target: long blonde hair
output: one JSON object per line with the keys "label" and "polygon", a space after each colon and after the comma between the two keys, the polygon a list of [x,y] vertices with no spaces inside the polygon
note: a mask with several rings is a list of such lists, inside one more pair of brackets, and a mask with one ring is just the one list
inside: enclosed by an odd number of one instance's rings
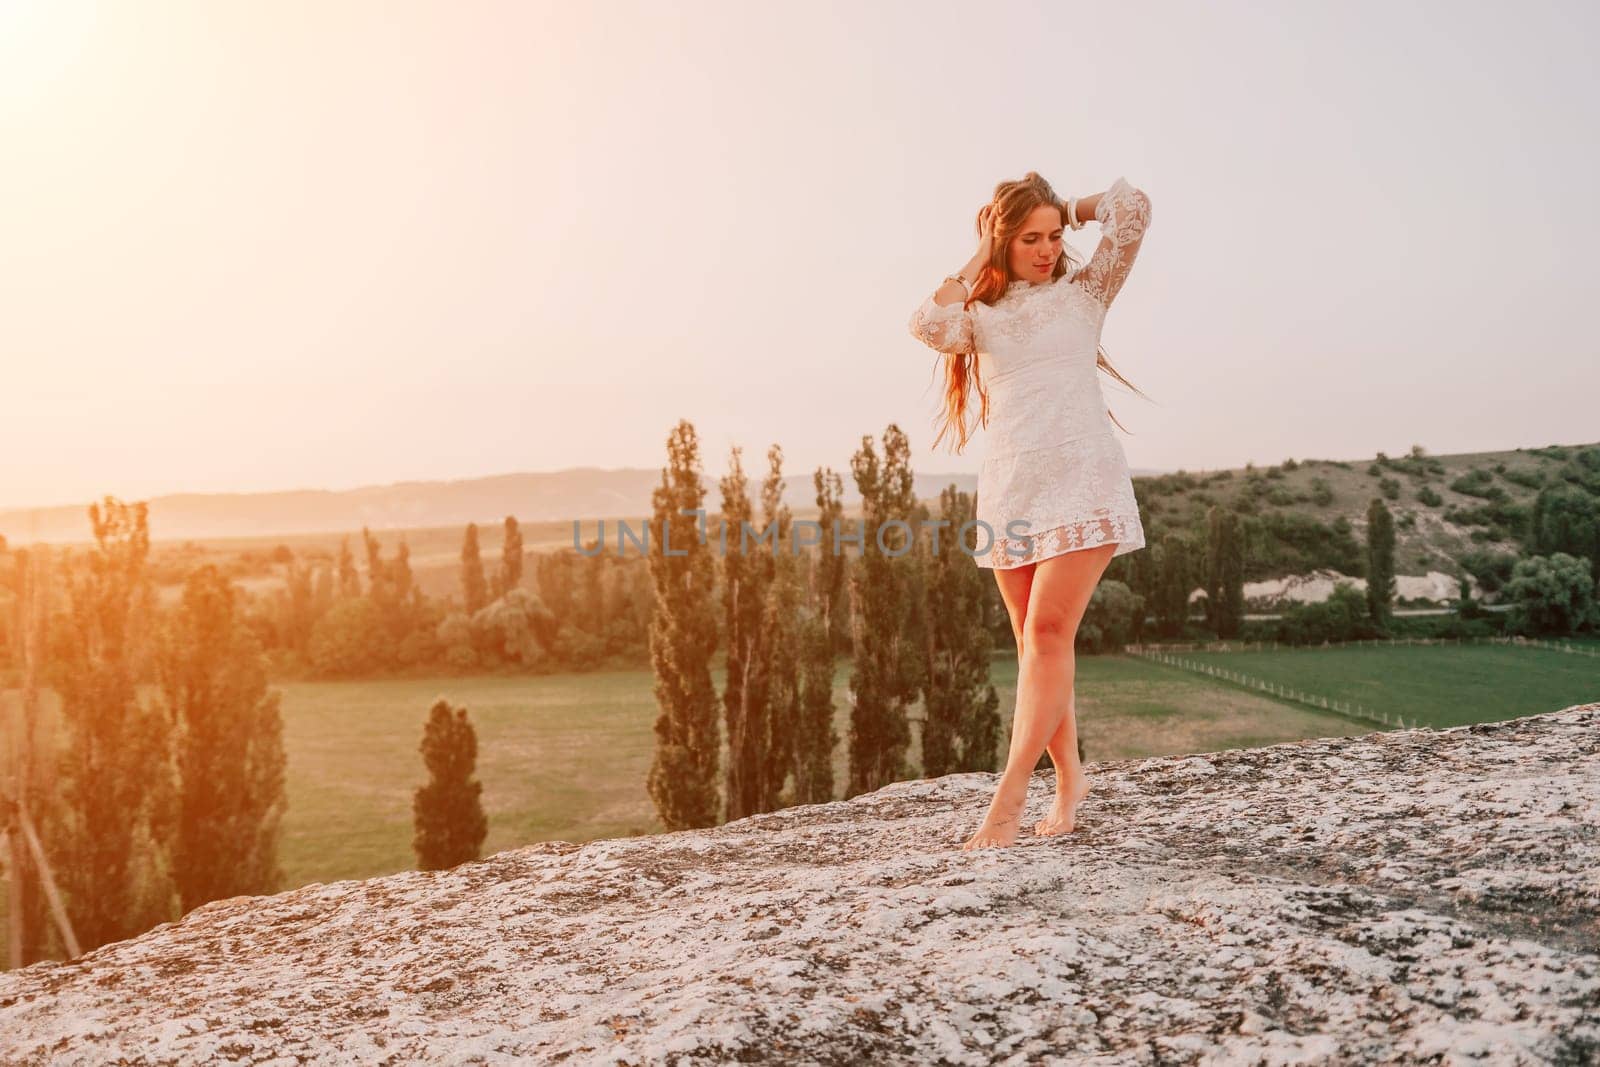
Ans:
{"label": "long blonde hair", "polygon": [[[994,217],[994,236],[989,262],[979,270],[970,298],[962,304],[965,311],[979,301],[991,306],[1005,293],[1012,279],[1007,270],[1008,245],[1035,209],[1046,204],[1060,211],[1063,227],[1066,223],[1066,205],[1038,173],[1030,171],[1021,179],[997,184],[990,202],[978,211],[974,226],[981,239],[986,214]],[[940,430],[934,441],[935,446],[949,433],[955,433],[957,455],[965,448],[970,436],[965,417],[973,391],[980,397],[980,424],[988,427],[989,398],[980,378],[976,353],[959,353],[944,359],[946,378]],[[1052,282],[1070,272],[1076,274],[1083,264],[1070,246],[1063,243],[1062,255],[1051,271]],[[1103,346],[1098,346],[1096,366],[1141,396],[1146,395],[1119,373],[1106,356]],[[1118,427],[1127,431],[1107,407],[1107,413]]]}

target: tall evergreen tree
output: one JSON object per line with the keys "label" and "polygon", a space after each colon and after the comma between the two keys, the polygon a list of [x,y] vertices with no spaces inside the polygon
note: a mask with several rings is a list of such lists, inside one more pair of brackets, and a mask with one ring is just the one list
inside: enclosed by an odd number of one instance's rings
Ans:
{"label": "tall evergreen tree", "polygon": [[836,551],[835,530],[843,534],[842,478],[830,468],[819,468],[814,473],[815,500],[819,510],[818,521],[822,539],[818,551],[812,602],[824,625],[830,651],[840,648],[848,639],[848,615],[836,610],[844,598],[849,561],[842,548]]}
{"label": "tall evergreen tree", "polygon": [[366,526],[361,529],[367,561],[367,596],[376,604],[382,605],[387,597],[388,580],[380,543]]}
{"label": "tall evergreen tree", "polygon": [[1188,539],[1175,532],[1168,532],[1157,545],[1158,586],[1155,608],[1159,631],[1166,636],[1181,636],[1187,622],[1188,598],[1194,583],[1194,571]]}
{"label": "tall evergreen tree", "polygon": [[328,613],[335,601],[334,579],[332,566],[324,564],[317,568],[312,594],[312,624],[310,629],[314,630],[315,623]]}
{"label": "tall evergreen tree", "polygon": [[368,559],[368,596],[390,641],[385,650],[390,666],[398,662],[401,643],[413,632],[422,608],[420,589],[415,586],[409,562],[409,549],[406,538],[402,535],[393,558],[385,561],[379,541],[364,527],[362,531]]}
{"label": "tall evergreen tree", "polygon": [[647,637],[647,627],[652,597],[648,567],[644,561],[630,554],[619,561],[616,571],[615,600],[618,616],[613,625],[613,632],[622,647],[630,652],[645,648]]}
{"label": "tall evergreen tree", "polygon": [[1368,609],[1373,621],[1380,629],[1386,627],[1392,616],[1392,606],[1395,587],[1395,535],[1393,519],[1381,497],[1373,497],[1370,502],[1367,513],[1367,556],[1368,572],[1366,597]]}
{"label": "tall evergreen tree", "polygon": [[765,663],[761,673],[766,682],[767,728],[763,746],[765,765],[762,771],[756,811],[774,810],[782,804],[786,782],[795,763],[803,694],[800,682],[802,613],[806,610],[793,543],[792,513],[783,500],[782,449],[776,442],[768,450],[769,467],[761,492],[763,530],[772,530],[771,539],[761,544],[760,555],[769,568],[763,618]]}
{"label": "tall evergreen tree", "polygon": [[1225,549],[1225,535],[1222,530],[1224,509],[1214,504],[1206,509],[1206,532],[1205,553],[1202,580],[1206,595],[1205,614],[1207,624],[1220,636],[1222,624],[1221,557]]}
{"label": "tall evergreen tree", "polygon": [[604,540],[597,538],[592,544],[595,550],[593,555],[579,555],[574,562],[579,570],[581,593],[576,602],[577,618],[581,630],[598,638],[604,638],[607,627],[605,576],[608,560],[604,550]]}
{"label": "tall evergreen tree", "polygon": [[938,535],[928,538],[925,644],[927,662],[922,693],[926,716],[922,732],[923,775],[932,778],[959,771],[991,771],[995,768],[1000,727],[999,698],[989,677],[993,639],[983,624],[982,602],[988,593],[983,571],[975,565],[976,527],[962,534],[962,525],[976,520],[975,498],[951,485],[941,492]]}
{"label": "tall evergreen tree", "polygon": [[284,588],[277,593],[277,633],[280,646],[304,656],[308,652],[311,633],[317,619],[314,582],[311,565],[291,556],[286,565]]}
{"label": "tall evergreen tree", "polygon": [[731,821],[760,811],[765,790],[762,777],[768,765],[769,721],[765,614],[767,590],[771,579],[771,556],[758,550],[746,530],[754,530],[752,507],[738,446],[732,447],[728,473],[721,481],[721,506],[723,615],[726,643],[723,709],[729,748],[725,780],[726,820]]}
{"label": "tall evergreen tree", "polygon": [[556,619],[566,626],[574,625],[576,589],[575,567],[582,560],[576,551],[544,552],[535,556],[536,578],[540,597]]}
{"label": "tall evergreen tree", "polygon": [[464,609],[469,616],[477,613],[489,600],[488,589],[481,557],[477,523],[469,523],[466,529],[461,555],[461,579]]}
{"label": "tall evergreen tree", "polygon": [[181,604],[162,630],[157,663],[163,702],[176,735],[179,778],[179,818],[173,845],[173,872],[184,913],[206,902],[237,895],[271,894],[279,889],[283,874],[277,863],[282,817],[286,808],[283,730],[279,692],[270,689],[259,641],[243,620],[234,586],[214,565],[206,564],[189,574]]}
{"label": "tall evergreen tree", "polygon": [[[813,565],[803,566],[811,580],[806,583],[805,609],[797,631],[798,706],[794,737],[794,802],[805,806],[834,800],[834,753],[841,738],[834,720],[837,711],[834,704],[835,650],[850,643],[848,604],[848,558],[834,539],[835,524],[844,533],[843,481],[831,467],[818,467],[811,476],[818,509],[819,542]],[[801,559],[810,562],[811,554]]]}
{"label": "tall evergreen tree", "polygon": [[163,715],[137,698],[135,684],[149,650],[149,627],[154,616],[153,593],[146,570],[149,541],[146,503],[129,505],[109,496],[88,510],[96,544],[83,568],[66,563],[64,579],[71,605],[53,640],[53,676],[65,735],[57,770],[62,816],[51,828],[46,842],[49,861],[66,895],[71,922],[83,951],[138,934],[173,916],[176,897],[161,854],[170,838],[176,805],[168,726]]}
{"label": "tall evergreen tree", "polygon": [[604,647],[609,651],[615,651],[621,648],[622,621],[620,617],[624,609],[625,599],[622,576],[622,562],[619,555],[613,554],[594,561],[600,565],[599,588],[599,599],[601,606],[601,636]]}
{"label": "tall evergreen tree", "polygon": [[[1136,642],[1145,641],[1150,631],[1147,616],[1158,598],[1160,568],[1157,554],[1153,549],[1130,553],[1118,558],[1127,560],[1128,585],[1144,606],[1137,611],[1133,620],[1131,639]],[[1143,503],[1139,510],[1145,531],[1153,531],[1153,527],[1147,518]]]}
{"label": "tall evergreen tree", "polygon": [[498,596],[521,586],[524,568],[524,545],[519,523],[515,516],[507,515],[504,521],[504,530],[502,546],[502,557],[496,581]]}
{"label": "tall evergreen tree", "polygon": [[648,557],[655,594],[649,637],[658,714],[654,726],[656,746],[646,785],[662,821],[669,830],[714,826],[718,818],[718,767],[721,741],[717,713],[717,697],[709,666],[718,642],[715,596],[715,564],[704,534],[704,497],[697,435],[691,423],[681,419],[668,439],[668,465],[662,470],[662,484],[653,492],[653,511],[648,530]]}
{"label": "tall evergreen tree", "polygon": [[1458,596],[1456,604],[1457,616],[1463,620],[1470,620],[1481,616],[1482,610],[1473,596],[1468,575],[1464,572],[1457,577],[1458,587]]}
{"label": "tall evergreen tree", "polygon": [[793,798],[796,804],[826,803],[834,799],[833,757],[840,738],[834,723],[836,711],[833,696],[835,666],[833,648],[824,620],[816,613],[807,613],[802,618],[799,631],[801,653],[799,706],[795,745],[793,755],[795,783]]}
{"label": "tall evergreen tree", "polygon": [[1220,638],[1235,638],[1242,628],[1244,612],[1242,528],[1237,513],[1219,505],[1212,505],[1207,512],[1207,612],[1211,625]]}
{"label": "tall evergreen tree", "polygon": [[908,525],[915,507],[909,443],[899,427],[891,423],[884,436],[884,458],[880,461],[870,436],[863,436],[862,447],[852,456],[852,472],[863,502],[862,550],[850,571],[854,668],[850,681],[852,700],[848,754],[849,776],[847,798],[872,790],[906,777],[905,757],[910,738],[907,707],[917,696],[921,663],[920,648],[906,639],[912,582],[909,533],[903,523]]}
{"label": "tall evergreen tree", "polygon": [[355,565],[349,542],[348,536],[342,538],[338,563],[338,596],[342,599],[353,599],[362,595],[359,573]]}
{"label": "tall evergreen tree", "polygon": [[482,783],[474,777],[477,749],[476,735],[464,707],[452,709],[449,701],[441,698],[431,707],[420,748],[430,779],[413,793],[414,834],[413,847],[420,870],[443,870],[478,858],[487,832],[487,818],[481,802]]}
{"label": "tall evergreen tree", "polygon": [[420,589],[415,585],[414,578],[409,562],[409,548],[406,537],[402,533],[395,557],[389,566],[389,574],[395,606],[393,625],[397,639],[402,638],[411,631],[421,600]]}
{"label": "tall evergreen tree", "polygon": [[[52,911],[47,907],[46,882],[49,874],[40,866],[23,826],[23,815],[34,828],[50,824],[47,815],[54,802],[45,747],[47,733],[41,727],[41,691],[50,613],[50,547],[40,545],[13,551],[14,572],[11,583],[15,611],[10,629],[14,658],[20,669],[21,686],[6,746],[10,751],[10,796],[1,795],[0,839],[9,844],[9,864],[4,866],[8,888],[8,964],[15,969],[50,957]],[[64,951],[72,952],[56,914],[57,936]]]}

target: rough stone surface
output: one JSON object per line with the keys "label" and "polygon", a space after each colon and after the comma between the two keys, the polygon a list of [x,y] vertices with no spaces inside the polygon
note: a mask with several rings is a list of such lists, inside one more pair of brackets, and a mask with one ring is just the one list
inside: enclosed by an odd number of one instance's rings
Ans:
{"label": "rough stone surface", "polygon": [[[515,849],[442,873],[413,872],[210,903],[176,922],[78,958],[0,975],[0,1045],[5,1063],[648,1063],[750,1062],[795,1063],[1594,1063],[1600,1048],[1600,703],[1551,714],[1440,731],[1418,729],[1179,757],[1096,763],[1077,832],[980,853],[959,851],[988,803],[994,777],[978,773],[902,783],[850,800],[759,815],[710,830]],[[1045,772],[1034,777],[1028,816],[1043,815],[1053,782]]]}

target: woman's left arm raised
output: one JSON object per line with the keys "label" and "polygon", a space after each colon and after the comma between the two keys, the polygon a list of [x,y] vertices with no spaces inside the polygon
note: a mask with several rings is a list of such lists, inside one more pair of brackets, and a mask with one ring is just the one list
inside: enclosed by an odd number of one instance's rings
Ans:
{"label": "woman's left arm raised", "polygon": [[1151,202],[1147,194],[1120,177],[1104,192],[1094,197],[1092,207],[1088,203],[1091,198],[1084,198],[1078,205],[1079,214],[1088,209],[1101,225],[1102,237],[1090,260],[1073,279],[1107,308],[1122,287],[1134,263],[1151,220]]}

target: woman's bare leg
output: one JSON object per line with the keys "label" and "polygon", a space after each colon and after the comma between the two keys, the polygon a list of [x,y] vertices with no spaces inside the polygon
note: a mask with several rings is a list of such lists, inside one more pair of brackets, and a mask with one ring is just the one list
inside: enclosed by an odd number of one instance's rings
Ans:
{"label": "woman's bare leg", "polygon": [[1116,549],[1113,543],[1054,556],[1034,566],[1028,598],[1016,703],[1007,762],[986,817],[977,832],[962,846],[966,849],[1012,845],[1017,834],[1033,767],[1061,728],[1069,711],[1075,667],[1073,644],[1077,628],[1095,586]]}
{"label": "woman's bare leg", "polygon": [[[1034,825],[1036,836],[1070,831],[1073,827],[1075,808],[1089,790],[1089,781],[1078,758],[1075,710],[1075,683],[1069,690],[1068,713],[1047,747],[1056,771],[1057,796],[1051,812]],[[1025,648],[1024,629],[1035,564],[1028,564],[1018,568],[993,570],[1009,616],[1020,661]]]}
{"label": "woman's bare leg", "polygon": [[1075,709],[1075,684],[1069,694],[1068,709],[1058,730],[1047,747],[1056,771],[1056,798],[1050,813],[1035,825],[1035,834],[1045,836],[1070,832],[1074,829],[1076,807],[1090,790],[1090,782],[1078,755]]}

